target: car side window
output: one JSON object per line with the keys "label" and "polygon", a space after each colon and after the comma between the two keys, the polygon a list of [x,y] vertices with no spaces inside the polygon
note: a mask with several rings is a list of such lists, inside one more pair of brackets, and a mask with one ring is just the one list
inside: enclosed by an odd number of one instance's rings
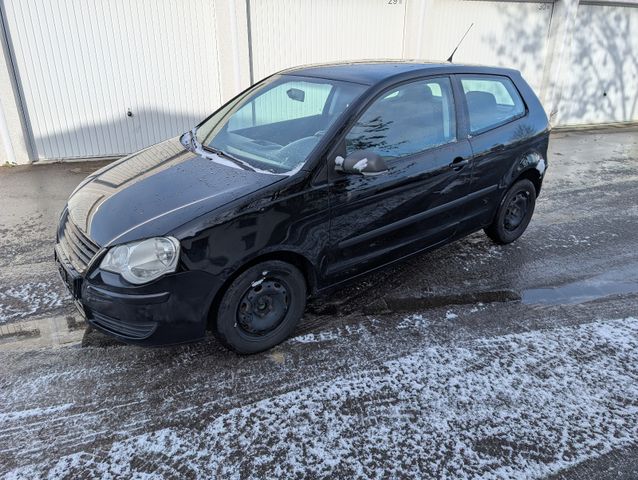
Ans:
{"label": "car side window", "polygon": [[384,93],[371,104],[346,136],[346,155],[359,150],[370,150],[385,158],[396,158],[406,156],[456,140],[456,122],[451,84],[448,78],[444,77],[417,81],[402,85]]}
{"label": "car side window", "polygon": [[525,106],[518,92],[510,79],[506,77],[478,75],[474,76],[469,75],[460,77],[468,108],[470,124],[470,133],[475,134],[505,123],[525,113]]}

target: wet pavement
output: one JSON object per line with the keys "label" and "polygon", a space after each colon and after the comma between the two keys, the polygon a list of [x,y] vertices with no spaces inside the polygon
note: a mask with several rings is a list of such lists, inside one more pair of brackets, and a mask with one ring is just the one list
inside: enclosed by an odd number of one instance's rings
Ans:
{"label": "wet pavement", "polygon": [[223,349],[214,339],[178,347],[148,349],[126,346],[85,327],[58,278],[51,256],[57,217],[69,193],[82,178],[102,164],[81,163],[0,169],[0,380],[0,474],[9,478],[112,478],[148,476],[162,478],[416,478],[637,478],[638,466],[638,129],[553,134],[548,175],[528,232],[514,244],[497,247],[481,233],[364,278],[328,297],[312,300],[294,337],[268,353],[242,358]]}

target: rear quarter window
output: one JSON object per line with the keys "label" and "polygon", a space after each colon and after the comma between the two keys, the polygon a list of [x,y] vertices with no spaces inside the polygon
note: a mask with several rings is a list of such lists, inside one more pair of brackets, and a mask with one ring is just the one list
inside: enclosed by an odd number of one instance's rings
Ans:
{"label": "rear quarter window", "polygon": [[508,122],[525,114],[525,106],[517,90],[511,80],[507,77],[479,75],[461,75],[461,82],[467,104],[470,124],[470,133],[475,134],[480,133]]}

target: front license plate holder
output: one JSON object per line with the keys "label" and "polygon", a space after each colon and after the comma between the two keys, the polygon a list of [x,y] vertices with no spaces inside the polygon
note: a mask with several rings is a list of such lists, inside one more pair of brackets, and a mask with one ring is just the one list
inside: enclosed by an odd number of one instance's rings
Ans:
{"label": "front license plate holder", "polygon": [[62,280],[73,297],[76,302],[80,300],[81,294],[81,276],[75,275],[66,268],[57,255],[56,256],[56,263],[58,268],[58,272]]}

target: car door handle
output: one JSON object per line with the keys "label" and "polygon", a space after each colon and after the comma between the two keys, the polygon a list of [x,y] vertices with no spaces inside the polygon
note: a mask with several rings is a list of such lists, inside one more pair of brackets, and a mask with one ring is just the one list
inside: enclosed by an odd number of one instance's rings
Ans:
{"label": "car door handle", "polygon": [[456,157],[449,165],[450,168],[456,171],[458,171],[464,168],[469,162],[469,160],[461,157]]}

